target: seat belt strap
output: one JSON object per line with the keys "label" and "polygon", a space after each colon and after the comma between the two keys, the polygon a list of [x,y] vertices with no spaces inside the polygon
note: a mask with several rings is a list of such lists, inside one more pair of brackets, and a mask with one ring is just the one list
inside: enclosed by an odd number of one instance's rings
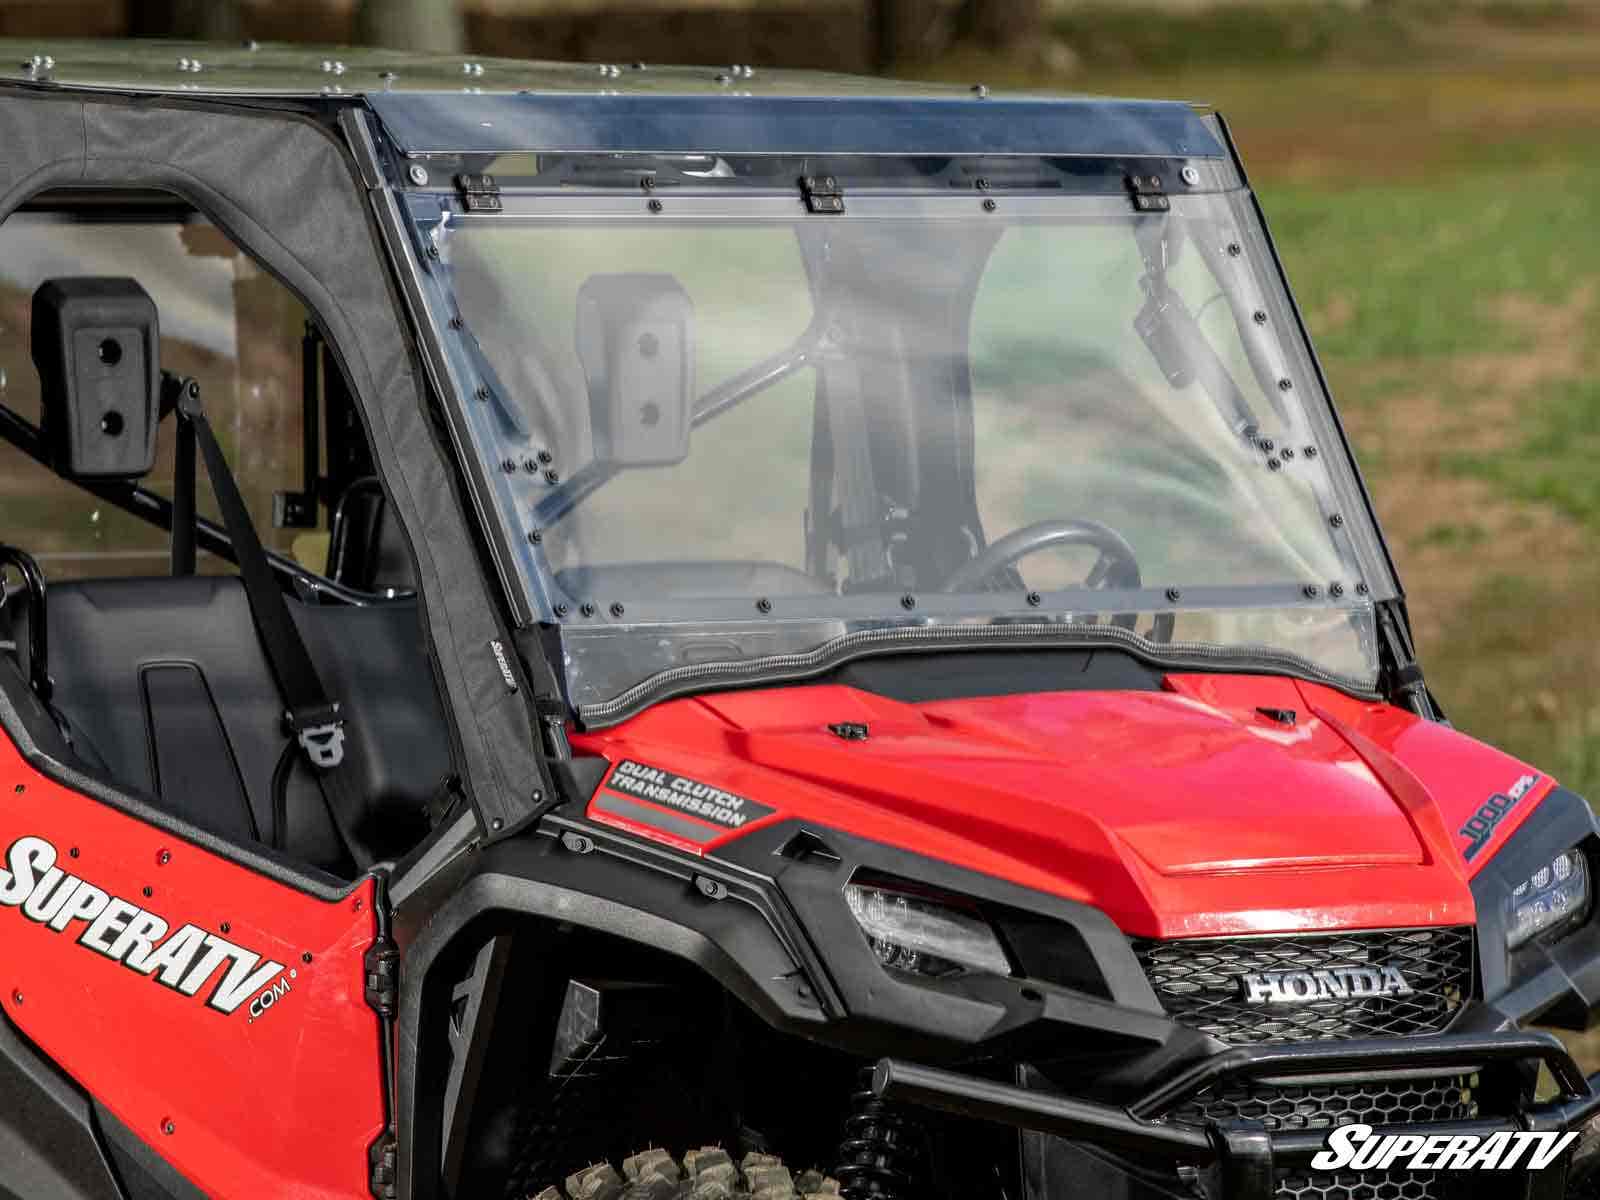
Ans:
{"label": "seat belt strap", "polygon": [[340,838],[359,868],[365,869],[373,860],[353,831],[362,806],[351,779],[354,743],[346,739],[342,706],[329,698],[286,601],[222,450],[200,405],[199,386],[192,379],[182,382],[177,415],[193,428],[219,510],[231,542],[254,625],[285,708],[285,726],[305,754]]}

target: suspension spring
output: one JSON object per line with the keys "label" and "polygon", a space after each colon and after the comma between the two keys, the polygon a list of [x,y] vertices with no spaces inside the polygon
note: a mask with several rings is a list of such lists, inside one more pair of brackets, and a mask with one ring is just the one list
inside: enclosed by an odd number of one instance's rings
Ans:
{"label": "suspension spring", "polygon": [[921,1125],[902,1110],[877,1098],[870,1089],[871,1069],[865,1070],[859,1078],[859,1089],[852,1094],[837,1166],[833,1172],[845,1200],[907,1200],[927,1194],[920,1182],[926,1156],[926,1134]]}

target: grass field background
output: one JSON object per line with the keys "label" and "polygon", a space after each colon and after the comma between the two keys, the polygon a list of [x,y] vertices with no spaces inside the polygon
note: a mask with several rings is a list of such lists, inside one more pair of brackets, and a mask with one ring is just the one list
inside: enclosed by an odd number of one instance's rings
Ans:
{"label": "grass field background", "polygon": [[1005,86],[1183,98],[1214,105],[1228,118],[1263,202],[1398,560],[1429,679],[1453,722],[1536,763],[1586,795],[1600,796],[1600,377],[1600,5],[1537,3],[1465,5],[1413,0],[1383,4],[1242,4],[1157,18],[1139,3],[1075,4],[1059,19],[1060,50],[1026,66],[973,52],[946,59],[927,71],[937,77]]}

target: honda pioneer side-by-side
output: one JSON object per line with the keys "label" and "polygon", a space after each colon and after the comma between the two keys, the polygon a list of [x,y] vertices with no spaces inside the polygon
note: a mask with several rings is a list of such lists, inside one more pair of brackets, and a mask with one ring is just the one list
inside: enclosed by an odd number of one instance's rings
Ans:
{"label": "honda pioneer side-by-side", "polygon": [[1187,104],[994,94],[736,67],[566,66],[267,46],[3,44],[0,50],[0,878],[0,1196],[61,1200],[239,1197],[407,1200],[1555,1200],[1588,1195],[1599,1090],[1549,1027],[1583,1030],[1600,998],[1596,820],[1583,798],[1447,724],[1416,660],[1400,581],[1224,121]]}

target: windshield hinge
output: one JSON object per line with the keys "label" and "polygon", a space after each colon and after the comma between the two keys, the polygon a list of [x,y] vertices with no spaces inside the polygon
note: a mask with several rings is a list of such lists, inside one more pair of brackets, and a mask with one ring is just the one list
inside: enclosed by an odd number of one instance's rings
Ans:
{"label": "windshield hinge", "polygon": [[801,194],[808,211],[813,214],[837,215],[845,213],[844,192],[836,176],[828,175],[814,176],[806,175],[799,180]]}
{"label": "windshield hinge", "polygon": [[501,212],[502,208],[499,185],[490,173],[463,173],[456,176],[455,183],[468,212]]}
{"label": "windshield hinge", "polygon": [[1126,182],[1136,211],[1147,213],[1164,213],[1170,211],[1170,200],[1165,193],[1164,186],[1159,175],[1153,174],[1146,175],[1134,174],[1127,177]]}

